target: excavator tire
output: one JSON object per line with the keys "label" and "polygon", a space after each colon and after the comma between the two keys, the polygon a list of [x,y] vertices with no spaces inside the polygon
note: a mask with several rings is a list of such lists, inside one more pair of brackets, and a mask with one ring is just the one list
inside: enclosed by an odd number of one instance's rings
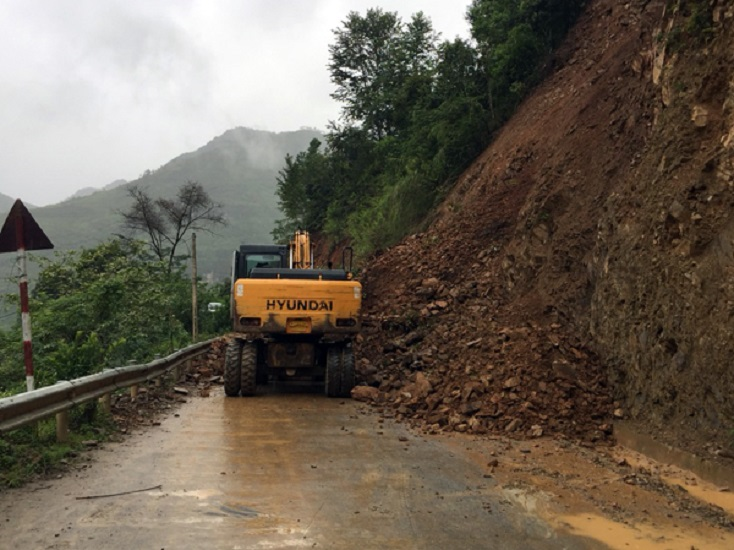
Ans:
{"label": "excavator tire", "polygon": [[343,351],[342,387],[341,387],[342,397],[351,397],[351,391],[356,384],[354,352],[352,347],[345,347]]}
{"label": "excavator tire", "polygon": [[224,379],[224,388],[226,396],[231,397],[239,396],[241,384],[241,371],[242,341],[233,338],[227,345],[225,352]]}
{"label": "excavator tire", "polygon": [[255,395],[257,382],[257,347],[255,343],[251,342],[247,342],[243,345],[241,357],[241,396],[251,396]]}
{"label": "excavator tire", "polygon": [[355,376],[354,357],[352,349],[345,346],[331,346],[327,351],[327,361],[325,381],[325,392],[328,397],[349,397],[355,384]]}
{"label": "excavator tire", "polygon": [[341,348],[337,346],[330,346],[327,351],[327,360],[325,378],[325,392],[328,397],[340,397],[339,392],[341,388],[341,380],[342,376],[341,367]]}

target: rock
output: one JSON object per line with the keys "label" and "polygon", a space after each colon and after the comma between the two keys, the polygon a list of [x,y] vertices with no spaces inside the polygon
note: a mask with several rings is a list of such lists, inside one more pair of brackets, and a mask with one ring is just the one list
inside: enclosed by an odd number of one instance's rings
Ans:
{"label": "rock", "polygon": [[440,286],[440,282],[437,278],[433,277],[425,279],[424,279],[421,284],[422,287],[429,288],[436,288]]}
{"label": "rock", "polygon": [[509,378],[504,382],[503,387],[506,389],[511,389],[516,387],[520,385],[520,379],[517,377],[512,376],[514,377]]}
{"label": "rock", "polygon": [[369,386],[357,386],[352,389],[351,394],[352,399],[363,402],[373,402],[377,400],[379,395],[379,389]]}
{"label": "rock", "polygon": [[692,110],[691,119],[695,126],[699,128],[703,128],[707,126],[709,121],[709,112],[707,108],[701,105],[695,105]]}
{"label": "rock", "polygon": [[433,392],[433,388],[430,382],[422,372],[417,372],[415,376],[415,393],[416,397],[420,399],[424,399]]}
{"label": "rock", "polygon": [[387,342],[383,347],[383,353],[390,353],[395,352],[398,348],[398,347],[395,342]]}
{"label": "rock", "polygon": [[408,335],[404,340],[405,346],[409,347],[420,342],[425,339],[425,334],[421,332],[415,332]]}
{"label": "rock", "polygon": [[482,403],[478,401],[473,401],[466,403],[462,404],[459,408],[459,410],[462,414],[466,416],[470,416],[479,411],[482,407]]}
{"label": "rock", "polygon": [[676,200],[674,200],[670,206],[668,210],[669,215],[677,221],[681,221],[683,218],[686,211],[685,207]]}
{"label": "rock", "polygon": [[514,432],[519,426],[521,422],[519,418],[515,418],[509,422],[505,427],[505,431],[509,433]]}

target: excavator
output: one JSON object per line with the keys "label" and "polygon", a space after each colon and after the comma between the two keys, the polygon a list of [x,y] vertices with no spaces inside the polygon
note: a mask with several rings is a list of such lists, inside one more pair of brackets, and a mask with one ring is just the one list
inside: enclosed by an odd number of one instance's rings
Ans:
{"label": "excavator", "polygon": [[228,397],[255,395],[258,385],[267,384],[270,380],[285,381],[305,380],[324,383],[324,391],[328,397],[348,397],[355,384],[355,365],[353,341],[361,328],[361,309],[362,285],[352,275],[353,252],[349,247],[343,251],[341,268],[318,269],[314,265],[314,248],[308,231],[297,230],[288,245],[243,245],[233,254],[231,308],[233,331],[225,351],[224,388]]}

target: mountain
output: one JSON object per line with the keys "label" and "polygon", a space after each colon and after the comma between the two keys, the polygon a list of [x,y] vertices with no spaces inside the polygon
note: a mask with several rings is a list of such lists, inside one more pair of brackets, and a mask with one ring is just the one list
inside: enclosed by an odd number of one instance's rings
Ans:
{"label": "mountain", "polygon": [[[313,138],[320,138],[321,134],[315,130],[302,130],[278,133],[254,130],[240,127],[225,132],[197,150],[183,154],[157,169],[148,171],[140,179],[127,183],[114,182],[103,189],[76,195],[58,204],[31,209],[31,213],[59,251],[91,246],[122,232],[120,211],[132,203],[127,195],[128,186],[134,184],[146,189],[154,196],[174,196],[178,188],[189,180],[201,183],[214,201],[223,204],[228,226],[212,228],[216,235],[199,232],[197,236],[197,249],[200,274],[210,274],[217,279],[229,275],[231,252],[244,242],[271,243],[270,232],[280,215],[275,194],[277,173],[282,168],[286,154],[294,155],[305,149]],[[7,272],[6,268],[0,263],[0,271]],[[13,201],[9,199],[6,212]],[[2,257],[0,261],[11,261]]]}
{"label": "mountain", "polygon": [[101,188],[93,187],[86,187],[79,190],[73,194],[68,198],[78,198],[87,196],[97,192],[101,190],[110,190],[125,184],[128,183],[127,180],[122,179],[118,179],[106,185]]}
{"label": "mountain", "polygon": [[[0,212],[7,214],[14,203],[16,199],[0,193]],[[3,219],[2,221],[4,221],[4,217]]]}
{"label": "mountain", "polygon": [[458,180],[426,231],[409,237],[368,264],[364,278],[367,314],[372,325],[386,329],[368,333],[363,345],[362,376],[381,388],[381,402],[394,405],[398,417],[409,416],[433,429],[499,433],[527,437],[561,433],[596,444],[613,439],[613,423],[622,418],[667,443],[682,445],[713,460],[715,448],[730,449],[734,430],[734,323],[734,11],[731,2],[698,3],[703,12],[684,12],[661,1],[622,3],[612,0],[592,0],[553,60],[553,73],[529,96],[490,146]]}

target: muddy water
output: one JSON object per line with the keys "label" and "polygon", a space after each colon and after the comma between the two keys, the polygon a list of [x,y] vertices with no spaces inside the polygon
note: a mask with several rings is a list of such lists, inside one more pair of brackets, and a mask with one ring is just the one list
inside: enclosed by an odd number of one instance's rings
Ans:
{"label": "muddy water", "polygon": [[[320,548],[479,549],[604,548],[601,544],[564,534],[531,512],[513,504],[471,459],[437,439],[423,440],[402,427],[361,412],[359,405],[348,400],[332,400],[318,395],[274,393],[249,399],[227,399],[220,395],[194,400],[157,427],[97,452],[93,467],[60,479],[0,495],[0,548],[222,548],[241,549]],[[106,498],[77,500],[81,496],[100,496],[158,486],[162,488]]]}
{"label": "muddy water", "polygon": [[734,459],[727,465],[722,465],[681,450],[677,449],[653,439],[649,436],[636,432],[633,427],[625,423],[615,423],[615,435],[619,445],[635,451],[664,464],[671,464],[694,473],[703,479],[719,486],[734,489]]}

